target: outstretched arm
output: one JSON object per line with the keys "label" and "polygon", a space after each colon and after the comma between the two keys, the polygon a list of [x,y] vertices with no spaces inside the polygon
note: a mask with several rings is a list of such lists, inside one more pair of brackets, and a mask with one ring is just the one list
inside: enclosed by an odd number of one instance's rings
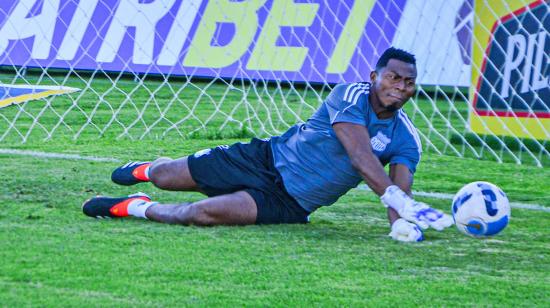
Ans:
{"label": "outstretched arm", "polygon": [[345,148],[353,166],[359,173],[368,185],[377,195],[382,196],[387,188],[394,184],[390,178],[385,172],[383,166],[373,152],[370,143],[370,137],[366,127],[356,124],[343,122],[333,124],[333,128],[339,140]]}
{"label": "outstretched arm", "polygon": [[[370,144],[370,137],[367,130],[364,126],[355,124],[342,122],[333,125],[334,131],[346,150],[355,169],[361,174],[368,186],[380,196],[383,195],[387,187],[391,185],[396,185],[410,196],[412,196],[411,191],[413,176],[407,167],[403,165],[394,165],[390,166],[390,177],[386,174],[383,167],[376,156],[373,153]],[[392,208],[388,206],[388,217],[390,225],[401,216]]]}
{"label": "outstretched arm", "polygon": [[[365,126],[346,122],[339,122],[332,125],[339,140],[346,150],[352,164],[362,177],[370,188],[381,197],[382,203],[387,207],[392,208],[403,218],[408,221],[412,222],[425,229],[430,226],[438,230],[442,230],[452,224],[452,218],[445,214],[428,206],[423,203],[414,201],[410,196],[410,188],[412,184],[412,175],[408,174],[400,167],[394,168],[394,182],[385,172],[382,165],[371,149],[369,134]],[[390,212],[389,220],[398,218]]]}

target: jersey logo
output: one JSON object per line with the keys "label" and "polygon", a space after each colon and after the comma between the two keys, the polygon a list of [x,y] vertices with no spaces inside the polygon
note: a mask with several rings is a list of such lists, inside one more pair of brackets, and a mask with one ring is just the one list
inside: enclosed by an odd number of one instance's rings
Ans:
{"label": "jersey logo", "polygon": [[375,136],[371,138],[371,145],[374,150],[380,152],[384,151],[389,143],[391,142],[391,139],[386,136],[381,132],[379,131]]}

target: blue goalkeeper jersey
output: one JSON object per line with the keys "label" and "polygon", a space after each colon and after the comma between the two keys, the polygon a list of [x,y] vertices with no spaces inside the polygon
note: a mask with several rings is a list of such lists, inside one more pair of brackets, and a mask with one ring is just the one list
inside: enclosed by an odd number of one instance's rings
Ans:
{"label": "blue goalkeeper jersey", "polygon": [[352,165],[345,149],[338,139],[332,127],[334,123],[345,122],[366,126],[371,139],[364,142],[370,142],[373,152],[383,165],[392,164],[404,164],[413,174],[420,159],[421,151],[420,139],[415,127],[403,110],[398,110],[391,119],[378,119],[371,106],[368,97],[371,83],[354,83],[336,86],[320,107],[307,122],[294,125],[283,136],[271,138],[271,144],[275,166],[283,178],[284,185],[290,195],[294,197],[303,208],[311,212],[322,206],[331,205],[352,188],[356,187],[363,179]]}

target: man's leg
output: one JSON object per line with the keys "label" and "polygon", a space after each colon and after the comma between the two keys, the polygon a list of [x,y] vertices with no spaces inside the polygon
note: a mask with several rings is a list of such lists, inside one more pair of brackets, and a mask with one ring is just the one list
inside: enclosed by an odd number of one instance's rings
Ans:
{"label": "man's leg", "polygon": [[83,212],[88,216],[99,218],[118,218],[132,216],[151,219],[158,222],[174,224],[207,226],[214,225],[246,225],[256,223],[257,211],[256,202],[248,192],[242,191],[237,192],[208,198],[197,202],[180,204],[161,204],[154,202],[145,194],[141,194],[131,195],[127,197],[116,198],[100,196],[89,199],[83,205]]}
{"label": "man's leg", "polygon": [[188,157],[184,157],[177,159],[172,159],[164,157],[158,159],[151,163],[149,174],[149,180],[157,187],[164,190],[181,191],[199,191],[197,184],[193,179],[189,170],[188,161]]}
{"label": "man's leg", "polygon": [[163,157],[151,162],[130,162],[114,170],[111,177],[114,182],[121,185],[132,185],[144,182],[150,182],[160,189],[176,191],[198,191],[197,185],[191,176],[188,165],[188,157],[173,159]]}
{"label": "man's leg", "polygon": [[145,215],[148,219],[155,221],[164,223],[188,225],[210,226],[217,225],[248,225],[256,223],[257,211],[257,207],[255,202],[251,195],[244,191],[239,191],[234,193],[212,197],[196,202],[176,205],[164,204],[155,204],[151,206],[146,210]]}

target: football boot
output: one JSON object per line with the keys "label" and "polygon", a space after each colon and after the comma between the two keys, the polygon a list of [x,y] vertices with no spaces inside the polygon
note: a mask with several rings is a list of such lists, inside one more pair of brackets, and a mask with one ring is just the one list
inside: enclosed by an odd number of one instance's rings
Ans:
{"label": "football boot", "polygon": [[151,198],[147,195],[143,193],[136,193],[138,194],[133,194],[126,197],[117,197],[96,196],[85,201],[82,206],[82,209],[85,215],[96,218],[119,218],[128,216],[128,206],[133,202],[150,202]]}
{"label": "football boot", "polygon": [[130,162],[114,170],[111,176],[112,181],[117,184],[121,185],[128,186],[143,182],[149,182],[148,171],[151,164],[150,162]]}

